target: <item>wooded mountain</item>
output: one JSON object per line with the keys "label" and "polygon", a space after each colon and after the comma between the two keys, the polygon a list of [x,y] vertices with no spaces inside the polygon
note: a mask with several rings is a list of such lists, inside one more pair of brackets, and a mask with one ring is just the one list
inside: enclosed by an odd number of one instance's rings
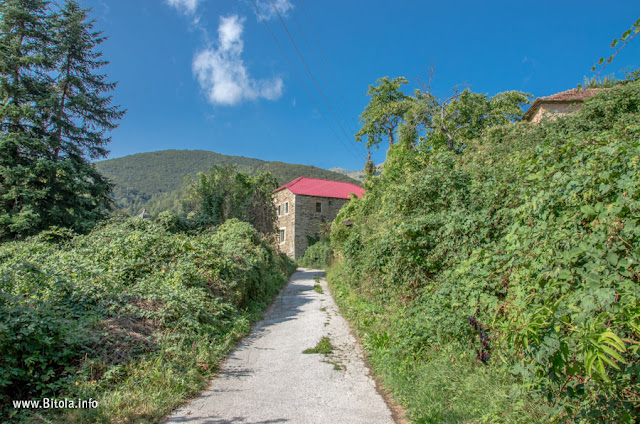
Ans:
{"label": "wooded mountain", "polygon": [[185,177],[190,174],[193,178],[199,172],[207,171],[215,165],[236,164],[239,171],[252,175],[269,171],[281,185],[301,176],[357,183],[354,179],[342,174],[315,167],[274,161],[266,161],[238,156],[231,156],[203,150],[165,150],[154,152],[142,153],[96,162],[98,170],[116,184],[113,194],[116,207],[130,214],[138,214],[144,207],[153,215],[163,211],[181,213],[181,205],[184,198]]}

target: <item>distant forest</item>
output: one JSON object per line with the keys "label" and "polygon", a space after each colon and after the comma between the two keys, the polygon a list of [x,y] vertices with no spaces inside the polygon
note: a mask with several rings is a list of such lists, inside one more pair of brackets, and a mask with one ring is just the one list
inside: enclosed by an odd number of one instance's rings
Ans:
{"label": "distant forest", "polygon": [[238,156],[230,156],[203,150],[165,150],[155,152],[143,153],[96,162],[98,170],[116,184],[112,196],[116,207],[130,215],[139,214],[144,207],[152,216],[164,211],[169,211],[180,215],[183,214],[182,205],[185,195],[185,177],[189,175],[195,177],[197,173],[207,171],[215,165],[236,164],[239,171],[252,175],[269,171],[281,185],[301,176],[349,182],[358,184],[358,181],[340,173],[310,166],[271,161],[266,161]]}

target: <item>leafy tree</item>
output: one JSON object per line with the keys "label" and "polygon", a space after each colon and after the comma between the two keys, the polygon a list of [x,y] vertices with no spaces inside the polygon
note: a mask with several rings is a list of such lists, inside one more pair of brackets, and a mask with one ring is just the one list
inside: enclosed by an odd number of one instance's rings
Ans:
{"label": "leafy tree", "polygon": [[0,236],[22,236],[34,233],[53,225],[63,226],[85,231],[104,216],[112,186],[88,160],[106,157],[107,132],[114,129],[124,112],[120,107],[112,105],[112,96],[105,94],[114,89],[117,84],[108,82],[106,75],[96,72],[107,63],[96,49],[105,39],[100,32],[94,31],[95,21],[88,20],[88,9],[83,9],[76,0],[70,0],[57,10],[52,9],[48,3],[35,0],[9,0],[0,4],[2,38],[0,42],[0,87],[2,134],[0,166]]}
{"label": "leafy tree", "polygon": [[360,116],[360,121],[363,125],[361,129],[356,133],[356,140],[360,142],[364,136],[367,140],[367,148],[380,145],[383,135],[387,137],[390,146],[394,144],[395,140],[395,133],[403,116],[409,108],[410,98],[399,89],[404,85],[409,83],[404,77],[398,77],[391,80],[387,77],[376,80],[377,86],[371,85],[366,94],[371,98],[369,103]]}
{"label": "leafy tree", "polygon": [[273,234],[275,230],[276,213],[273,204],[272,192],[277,186],[276,180],[268,173],[263,173],[253,177],[238,171],[236,165],[226,165],[222,166],[214,166],[209,173],[197,173],[197,181],[192,181],[187,188],[188,200],[185,205],[189,212],[189,217],[205,224],[219,225],[229,219],[235,218],[250,223],[259,231],[264,234]]}
{"label": "leafy tree", "polygon": [[468,88],[461,91],[457,88],[453,89],[453,93],[449,98],[441,99],[432,93],[429,87],[423,87],[423,90],[417,89],[400,130],[401,140],[412,146],[419,140],[420,134],[424,134],[423,139],[428,141],[429,145],[435,147],[441,145],[445,146],[450,151],[460,151],[463,147],[464,141],[480,136],[485,129],[492,126],[520,120],[523,114],[522,106],[529,103],[531,95],[515,91],[500,93],[491,98],[479,93],[472,93]]}
{"label": "leafy tree", "polygon": [[421,140],[428,140],[430,147],[444,146],[451,151],[460,151],[466,140],[477,137],[488,127],[520,120],[523,114],[522,106],[529,103],[531,95],[514,91],[500,93],[491,98],[479,93],[473,93],[468,89],[461,90],[455,86],[452,95],[446,98],[440,98],[431,91],[430,84],[421,84],[421,89],[416,89],[413,96],[406,95],[400,91],[401,86],[409,82],[403,77],[398,77],[391,80],[386,77],[377,80],[378,86],[370,86],[367,94],[372,98],[361,115],[362,128],[356,135],[356,141],[362,141],[362,137],[367,137],[367,148],[378,146],[383,136],[387,136],[390,146],[394,144],[396,131],[401,142],[412,148]]}

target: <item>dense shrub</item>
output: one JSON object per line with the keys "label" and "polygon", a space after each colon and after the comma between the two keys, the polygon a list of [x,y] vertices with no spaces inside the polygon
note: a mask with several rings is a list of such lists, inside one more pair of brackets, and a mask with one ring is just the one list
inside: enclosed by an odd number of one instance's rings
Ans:
{"label": "dense shrub", "polygon": [[[111,222],[97,228],[87,235],[76,235],[66,230],[55,229],[20,242],[8,242],[0,245],[0,402],[3,420],[19,412],[10,407],[10,400],[49,397],[70,397],[81,396],[98,398],[101,406],[98,411],[84,410],[90,417],[75,417],[82,422],[135,420],[139,413],[160,417],[200,386],[215,364],[237,337],[248,330],[246,323],[279,289],[293,270],[292,261],[274,251],[249,224],[231,219],[215,229],[189,235],[178,231],[179,222],[165,216],[156,223],[136,218]],[[157,388],[148,393],[165,393],[164,399],[145,399],[145,383],[155,378]],[[134,391],[124,408],[117,399],[126,390]],[[190,383],[170,382],[176,372]],[[19,418],[28,419],[29,411],[23,411]]]}
{"label": "dense shrub", "polygon": [[[343,261],[339,284],[349,287],[348,293],[383,305],[384,325],[360,324],[366,338],[385,338],[386,353],[401,363],[427,364],[443,350],[476,357],[498,373],[509,371],[517,387],[509,395],[515,405],[531,398],[548,420],[632,422],[638,418],[640,355],[640,267],[640,221],[640,85],[636,83],[609,89],[589,100],[578,114],[537,125],[521,123],[492,128],[479,139],[467,141],[464,153],[456,154],[429,147],[427,140],[415,149],[399,144],[390,149],[382,176],[369,179],[366,196],[344,207],[332,228],[332,244]],[[525,411],[506,418],[498,408],[464,419],[525,420]],[[429,421],[419,405],[411,405],[418,420]],[[346,219],[355,221],[351,228],[339,224]]]}
{"label": "dense shrub", "polygon": [[324,239],[315,243],[307,248],[303,256],[299,261],[301,265],[308,268],[325,269],[330,263],[333,254],[333,250],[328,239]]}

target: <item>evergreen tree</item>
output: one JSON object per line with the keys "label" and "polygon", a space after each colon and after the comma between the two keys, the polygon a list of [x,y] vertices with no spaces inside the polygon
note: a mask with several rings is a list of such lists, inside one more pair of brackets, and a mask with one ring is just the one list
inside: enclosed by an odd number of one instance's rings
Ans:
{"label": "evergreen tree", "polygon": [[[4,54],[0,59],[2,86],[2,107],[19,103],[18,111],[11,114],[11,108],[0,115],[4,124],[0,144],[0,236],[24,236],[54,225],[69,227],[84,232],[105,215],[112,187],[108,180],[99,174],[89,160],[107,156],[108,131],[115,128],[124,111],[112,104],[112,96],[106,94],[115,88],[116,84],[108,82],[106,75],[96,72],[108,62],[101,59],[102,54],[95,49],[105,40],[101,32],[94,31],[95,20],[88,20],[88,9],[83,9],[76,0],[67,1],[61,9],[54,13],[45,2],[33,0],[8,0],[0,5],[0,12],[11,11],[18,17],[33,22],[32,36],[36,41],[32,50],[10,49],[11,43],[20,43],[12,33],[22,28],[20,21],[2,13],[2,34],[0,48]],[[32,80],[17,79],[11,65],[14,61],[34,64],[22,72]],[[35,88],[36,92],[29,97],[15,101],[6,93],[26,91]],[[15,155],[21,160],[20,168],[14,170]],[[17,52],[29,59],[23,62],[16,59]],[[10,125],[16,120],[24,124],[20,126]],[[25,124],[29,121],[33,121],[31,126]]]}
{"label": "evergreen tree", "polygon": [[50,81],[47,71],[51,70],[52,63],[50,50],[49,25],[47,18],[48,4],[40,0],[7,0],[0,3],[0,235],[31,233],[37,229],[40,218],[38,205],[46,195],[47,189],[40,177],[40,162],[46,150],[42,111],[37,105],[44,104]]}

